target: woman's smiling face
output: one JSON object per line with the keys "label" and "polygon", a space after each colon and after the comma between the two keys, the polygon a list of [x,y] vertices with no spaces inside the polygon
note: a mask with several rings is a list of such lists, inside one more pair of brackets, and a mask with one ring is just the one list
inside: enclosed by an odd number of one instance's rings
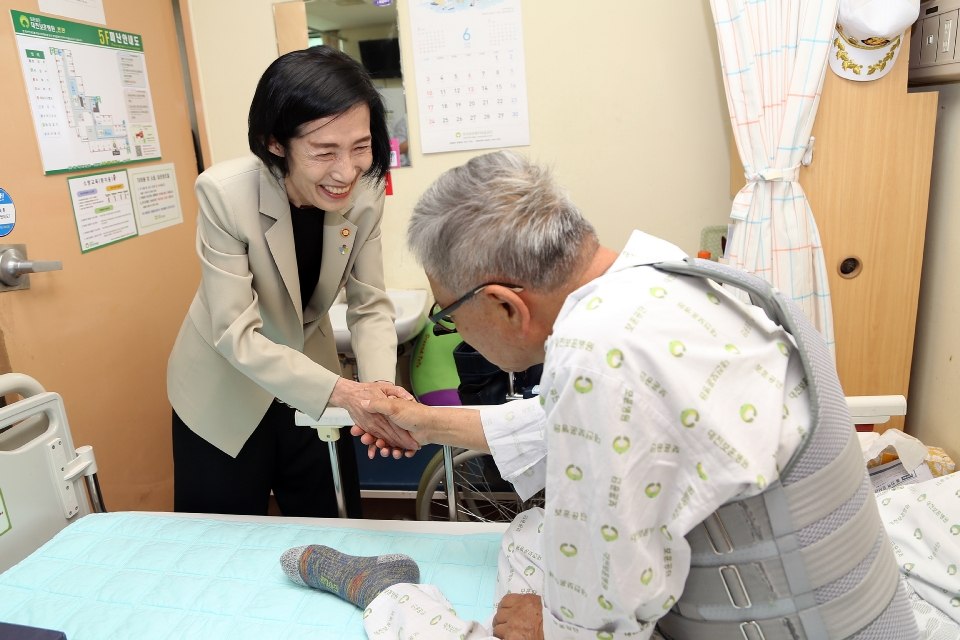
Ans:
{"label": "woman's smiling face", "polygon": [[370,112],[366,103],[359,103],[343,113],[305,123],[300,127],[301,135],[290,140],[286,149],[272,138],[268,147],[272,153],[286,158],[288,171],[285,183],[288,199],[298,206],[312,206],[327,211],[340,211],[349,204],[352,192],[360,178],[370,169],[373,159],[371,147]]}

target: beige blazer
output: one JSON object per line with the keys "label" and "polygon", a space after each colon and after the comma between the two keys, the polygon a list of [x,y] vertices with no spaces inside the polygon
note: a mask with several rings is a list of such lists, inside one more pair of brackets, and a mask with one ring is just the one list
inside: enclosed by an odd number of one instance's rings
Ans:
{"label": "beige blazer", "polygon": [[169,358],[167,376],[168,398],[179,416],[194,432],[235,458],[276,397],[316,419],[323,412],[341,372],[328,311],[342,288],[346,287],[347,316],[361,381],[394,380],[396,367],[396,340],[393,305],[384,290],[380,224],[383,206],[383,191],[357,185],[351,206],[341,212],[325,212],[320,279],[306,309],[302,309],[290,207],[282,181],[278,181],[259,159],[251,156],[219,163],[200,175],[196,183],[199,211],[196,249],[201,262],[202,280]]}

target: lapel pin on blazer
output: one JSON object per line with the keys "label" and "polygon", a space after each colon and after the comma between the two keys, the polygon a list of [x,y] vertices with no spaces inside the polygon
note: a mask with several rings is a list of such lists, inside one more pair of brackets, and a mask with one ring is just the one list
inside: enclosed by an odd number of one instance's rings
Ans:
{"label": "lapel pin on blazer", "polygon": [[348,228],[342,228],[340,233],[342,237],[349,237],[350,233],[350,229]]}
{"label": "lapel pin on blazer", "polygon": [[340,246],[340,253],[345,256],[348,251],[349,251],[349,247],[345,244]]}

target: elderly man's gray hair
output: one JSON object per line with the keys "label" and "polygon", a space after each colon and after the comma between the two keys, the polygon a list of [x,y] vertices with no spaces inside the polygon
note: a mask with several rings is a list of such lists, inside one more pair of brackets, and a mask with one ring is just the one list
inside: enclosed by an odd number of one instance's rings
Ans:
{"label": "elderly man's gray hair", "polygon": [[552,291],[569,280],[583,260],[583,249],[599,246],[594,229],[551,176],[550,171],[512,152],[500,151],[473,158],[466,164],[444,172],[424,193],[415,207],[407,232],[408,246],[427,273],[447,290],[459,296],[482,284],[493,281],[519,285],[541,291]]}

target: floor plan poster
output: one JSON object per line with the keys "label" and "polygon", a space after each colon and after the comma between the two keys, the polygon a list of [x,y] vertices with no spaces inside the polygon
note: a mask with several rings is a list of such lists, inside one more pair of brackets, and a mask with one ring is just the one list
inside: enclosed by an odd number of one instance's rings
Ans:
{"label": "floor plan poster", "polygon": [[81,176],[67,180],[71,196],[81,248],[83,253],[138,235],[127,170],[119,170]]}
{"label": "floor plan poster", "polygon": [[137,35],[13,10],[11,14],[45,174],[58,173],[159,158],[160,151],[141,38]]}
{"label": "floor plan poster", "polygon": [[409,0],[420,122],[421,147],[424,153],[530,145],[530,141],[520,0]]}

